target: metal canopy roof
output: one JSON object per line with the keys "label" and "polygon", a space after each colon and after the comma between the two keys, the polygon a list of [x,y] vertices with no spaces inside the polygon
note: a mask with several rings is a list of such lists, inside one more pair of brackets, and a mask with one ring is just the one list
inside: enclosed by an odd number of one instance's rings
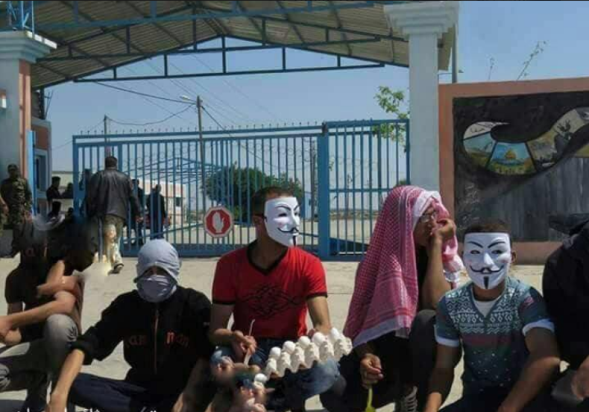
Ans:
{"label": "metal canopy roof", "polygon": [[[32,70],[32,86],[37,89],[73,80],[83,81],[82,77],[113,69],[113,80],[124,80],[116,75],[116,67],[163,54],[166,65],[161,76],[154,76],[149,78],[173,77],[167,70],[168,57],[175,54],[218,52],[223,60],[223,71],[216,74],[248,74],[227,70],[227,56],[240,50],[283,49],[283,68],[279,70],[259,70],[252,73],[303,71],[296,69],[287,69],[284,47],[317,52],[336,56],[338,64],[332,68],[350,68],[341,62],[341,58],[351,58],[372,63],[356,67],[378,67],[382,64],[408,67],[408,43],[401,35],[390,29],[383,9],[384,5],[403,2],[379,1],[44,1],[36,1],[34,7],[34,31],[58,44],[58,48],[45,58],[39,60]],[[444,71],[448,68],[453,40],[452,30],[439,41],[439,68]],[[227,47],[225,37],[257,42],[257,46]],[[0,30],[9,28],[5,15],[8,1],[0,6]],[[223,39],[221,48],[211,48],[201,44],[216,38]],[[177,77],[214,75],[202,73]]]}

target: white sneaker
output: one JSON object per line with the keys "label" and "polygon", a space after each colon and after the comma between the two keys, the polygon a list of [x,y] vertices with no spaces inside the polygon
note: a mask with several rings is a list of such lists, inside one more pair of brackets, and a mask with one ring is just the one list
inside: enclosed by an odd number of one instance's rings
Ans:
{"label": "white sneaker", "polygon": [[417,396],[416,398],[417,392],[417,388],[413,387],[412,391],[408,394],[404,396],[401,400],[395,402],[395,407],[394,412],[417,412],[418,405]]}

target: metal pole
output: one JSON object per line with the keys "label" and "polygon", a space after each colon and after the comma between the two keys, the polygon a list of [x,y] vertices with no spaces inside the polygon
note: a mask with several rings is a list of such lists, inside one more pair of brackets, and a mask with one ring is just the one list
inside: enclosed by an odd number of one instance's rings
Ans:
{"label": "metal pole", "polygon": [[202,100],[199,95],[196,102],[198,117],[199,136],[200,150],[201,176],[202,182],[201,181],[202,189],[202,208],[203,217],[206,210],[206,186],[205,163],[205,150],[203,134],[202,119]]}
{"label": "metal pole", "polygon": [[318,213],[319,217],[318,228],[318,252],[320,258],[325,259],[330,256],[330,240],[331,236],[330,231],[330,206],[331,202],[330,195],[330,182],[329,153],[330,137],[328,125],[324,123],[322,135],[317,137],[318,173]]}
{"label": "metal pole", "polygon": [[111,151],[109,147],[108,146],[108,139],[106,135],[108,134],[108,119],[107,115],[104,115],[103,121],[103,125],[105,138],[105,156],[107,156],[107,157],[111,155]]}
{"label": "metal pole", "polygon": [[317,193],[316,180],[316,165],[317,159],[313,140],[310,143],[310,169],[311,191],[311,218],[313,222],[315,220],[316,210],[316,197]]}
{"label": "metal pole", "polygon": [[454,27],[453,36],[452,61],[452,82],[453,84],[458,83],[458,55],[457,57],[458,49],[458,37],[457,33],[458,27],[457,25]]}

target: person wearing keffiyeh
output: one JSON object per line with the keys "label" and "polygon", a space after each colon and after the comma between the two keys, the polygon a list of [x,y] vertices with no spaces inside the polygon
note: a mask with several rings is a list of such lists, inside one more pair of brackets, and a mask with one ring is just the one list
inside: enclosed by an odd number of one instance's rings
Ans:
{"label": "person wearing keffiyeh", "polygon": [[321,397],[324,407],[331,412],[353,412],[365,410],[368,388],[372,386],[374,393],[373,405],[378,408],[397,401],[395,410],[412,411],[425,402],[429,375],[434,366],[435,350],[434,327],[436,305],[443,295],[456,285],[463,266],[457,252],[456,227],[437,192],[431,192],[415,186],[401,186],[392,190],[385,202],[376,223],[369,248],[357,271],[354,291],[344,331],[354,342],[355,351],[341,361],[341,377],[332,390]]}

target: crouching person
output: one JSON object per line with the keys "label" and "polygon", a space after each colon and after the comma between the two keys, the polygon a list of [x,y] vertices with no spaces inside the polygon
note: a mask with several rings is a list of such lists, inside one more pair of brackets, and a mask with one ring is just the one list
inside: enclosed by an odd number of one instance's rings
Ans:
{"label": "crouching person", "polygon": [[[77,339],[80,330],[83,298],[83,284],[79,276],[72,276],[75,271],[82,271],[92,263],[93,253],[91,247],[69,230],[76,223],[59,212],[58,207],[54,207],[54,213],[49,220],[39,217],[32,221],[25,221],[20,228],[15,246],[20,255],[20,265],[6,277],[5,294],[8,305],[8,316],[0,316],[0,343],[5,344],[0,350],[0,392],[27,390],[28,394],[21,410],[31,412],[40,412],[45,408],[49,381],[56,381],[62,365],[69,352],[68,345]],[[69,233],[67,237],[61,236],[65,232]],[[83,231],[85,225],[78,225]]]}
{"label": "crouching person", "polygon": [[546,263],[543,279],[543,290],[548,310],[555,323],[557,340],[563,361],[568,363],[565,373],[555,386],[553,393],[554,398],[560,402],[559,411],[589,411],[589,323],[586,316],[589,310],[589,220],[573,228],[568,239],[563,242],[562,246],[551,255]]}
{"label": "crouching person", "polygon": [[[207,338],[211,303],[204,295],[196,291],[179,286],[180,263],[176,249],[164,240],[154,240],[143,247],[139,253],[136,278],[137,290],[118,296],[102,314],[101,320],[72,345],[72,350],[65,362],[59,380],[47,409],[51,412],[63,412],[67,401],[84,408],[104,412],[138,412],[144,410],[162,412],[204,412],[212,398],[213,391],[207,388],[209,361],[213,349]],[[124,358],[131,367],[123,381],[80,373],[83,364],[89,365],[94,359],[102,360],[109,356],[122,340],[124,344]]]}
{"label": "crouching person", "polygon": [[464,260],[471,282],[446,294],[438,304],[436,322],[436,338],[438,345],[436,364],[431,380],[426,412],[437,412],[450,392],[454,376],[454,370],[459,361],[461,346],[464,351],[463,395],[459,401],[443,409],[444,412],[541,412],[550,410],[549,386],[560,363],[554,332],[554,325],[549,319],[543,299],[535,289],[509,276],[509,269],[515,255],[512,251],[509,233],[505,225],[497,223],[473,226],[467,229],[464,241]]}
{"label": "crouching person", "polygon": [[[307,313],[309,313],[315,331],[327,334],[331,330],[325,274],[322,264],[318,259],[296,246],[300,222],[298,201],[290,191],[277,187],[267,187],[257,192],[252,199],[252,215],[256,230],[256,241],[246,247],[223,256],[217,265],[213,286],[213,306],[211,318],[210,338],[219,348],[211,360],[215,369],[224,357],[230,358],[237,363],[247,363],[251,355],[251,364],[264,369],[272,347],[282,347],[286,341],[294,341],[307,334]],[[305,411],[305,400],[329,390],[339,377],[338,365],[332,360],[294,373],[289,370],[279,382],[269,382],[269,386],[276,386],[276,390],[269,398],[267,407],[272,410],[300,412]],[[232,315],[235,319],[232,329],[227,329]]]}

